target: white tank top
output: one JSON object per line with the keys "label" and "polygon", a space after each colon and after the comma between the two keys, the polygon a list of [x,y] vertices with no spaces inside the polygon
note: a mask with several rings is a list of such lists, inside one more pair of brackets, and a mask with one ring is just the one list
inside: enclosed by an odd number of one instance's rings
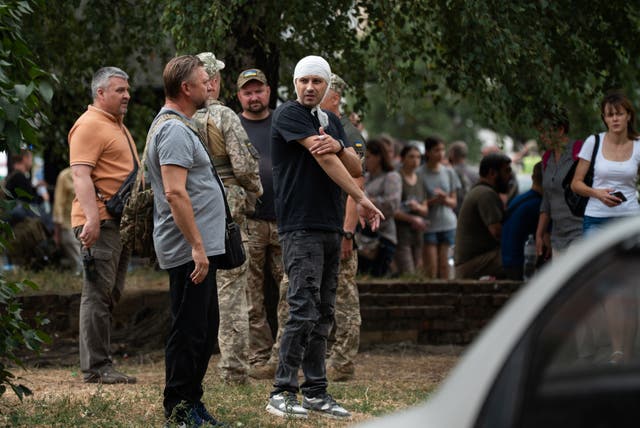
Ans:
{"label": "white tank top", "polygon": [[[600,142],[595,162],[593,188],[610,188],[623,193],[628,200],[615,207],[608,207],[596,198],[590,198],[585,211],[585,216],[596,217],[620,217],[640,214],[640,207],[636,187],[640,162],[640,140],[633,140],[633,151],[631,157],[624,161],[612,161],[604,158],[602,149],[605,133],[600,133]],[[579,158],[584,159],[590,162],[595,143],[595,139],[593,135],[586,139],[579,153]]]}

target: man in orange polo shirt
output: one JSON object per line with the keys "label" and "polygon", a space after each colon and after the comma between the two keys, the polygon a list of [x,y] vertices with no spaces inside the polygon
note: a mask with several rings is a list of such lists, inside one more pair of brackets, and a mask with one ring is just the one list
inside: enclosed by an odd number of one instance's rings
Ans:
{"label": "man in orange polo shirt", "polygon": [[136,379],[115,370],[110,354],[111,313],[122,294],[129,256],[122,248],[119,231],[119,219],[111,216],[106,210],[105,202],[114,195],[139,161],[133,140],[123,121],[130,97],[129,93],[128,74],[115,67],[103,67],[94,74],[91,85],[93,102],[77,121],[69,132],[70,160],[76,196],[72,202],[71,221],[75,236],[81,242],[84,268],[84,278],[80,306],[79,333],[80,366],[84,376],[84,382],[109,384],[120,383],[135,383]]}

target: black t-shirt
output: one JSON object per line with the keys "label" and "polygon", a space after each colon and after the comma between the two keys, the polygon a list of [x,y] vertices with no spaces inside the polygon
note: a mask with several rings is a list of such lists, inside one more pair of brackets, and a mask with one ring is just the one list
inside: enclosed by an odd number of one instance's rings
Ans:
{"label": "black t-shirt", "polygon": [[251,217],[269,221],[275,221],[276,217],[275,211],[271,151],[271,127],[273,115],[271,113],[267,118],[260,120],[250,120],[239,114],[240,121],[248,135],[251,142],[260,154],[259,165],[259,173],[263,188],[263,194],[258,198],[255,209],[255,213]]}
{"label": "black t-shirt", "polygon": [[[33,203],[38,203],[42,202],[42,198],[38,195],[36,190],[24,173],[17,170],[15,170],[6,177],[5,186],[8,192],[11,194],[12,198],[26,202]],[[17,189],[20,189],[27,194],[18,195]]]}
{"label": "black t-shirt", "polygon": [[[316,116],[311,114],[309,108],[303,106],[296,101],[287,101],[276,109],[273,114],[272,131],[272,152],[276,215],[279,233],[305,229],[333,231],[342,231],[344,211],[344,205],[341,188],[328,176],[309,152],[299,141],[313,135],[319,135],[320,123]],[[324,132],[335,138],[342,140],[346,146],[350,146],[339,120],[333,113],[327,111],[330,125]]]}

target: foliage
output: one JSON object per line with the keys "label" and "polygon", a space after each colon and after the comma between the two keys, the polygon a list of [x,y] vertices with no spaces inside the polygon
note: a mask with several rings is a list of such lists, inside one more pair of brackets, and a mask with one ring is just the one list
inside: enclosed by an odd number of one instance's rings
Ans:
{"label": "foliage", "polygon": [[[227,64],[222,73],[225,83],[222,96],[228,104],[237,106],[235,99],[236,79],[239,72],[250,67],[258,67],[264,71],[272,88],[271,104],[274,108],[280,85],[288,91],[292,91],[292,76],[295,63],[304,56],[314,54],[330,59],[333,70],[339,74],[347,74],[352,67],[361,68],[364,61],[364,54],[358,47],[356,23],[352,0],[329,0],[321,2],[311,2],[304,0],[292,0],[284,2],[249,0],[195,0],[186,5],[180,0],[168,0],[162,18],[163,27],[173,36],[179,53],[196,53],[204,51],[212,51]],[[355,87],[362,88],[366,76],[360,74]],[[350,77],[355,77],[355,73],[349,73]]]}
{"label": "foliage", "polygon": [[[18,151],[23,143],[36,143],[38,128],[46,123],[46,117],[40,111],[44,104],[50,101],[53,93],[50,81],[54,78],[34,62],[32,53],[23,36],[23,21],[33,10],[34,1],[5,1],[0,4],[0,150],[11,152]],[[35,328],[22,318],[20,303],[14,297],[26,287],[35,288],[35,284],[30,281],[17,282],[5,279],[4,274],[0,272],[0,395],[5,393],[8,385],[20,399],[31,393],[29,389],[16,381],[7,364],[23,365],[16,352],[24,348],[36,352],[42,343],[48,340],[47,336],[36,328],[48,321],[38,318],[34,319]],[[10,227],[4,220],[0,220],[0,249],[6,248],[8,239],[13,235]]]}
{"label": "foliage", "polygon": [[65,0],[56,2],[54,8],[50,2],[41,2],[26,24],[31,30],[27,38],[42,67],[57,74],[59,78],[48,114],[54,120],[46,126],[40,136],[47,161],[62,164],[68,162],[67,135],[73,124],[91,102],[90,84],[94,71],[103,66],[117,66],[129,74],[132,98],[125,121],[140,149],[143,145],[149,125],[162,104],[161,75],[163,66],[170,52],[170,43],[159,27],[159,8],[156,2],[149,0],[127,0],[115,3],[98,0]]}
{"label": "foliage", "polygon": [[573,107],[575,120],[582,126],[592,122],[595,100],[608,88],[623,87],[627,89],[637,87],[640,46],[636,43],[640,35],[640,14],[632,3],[621,3],[599,0],[586,4],[577,0],[522,2],[500,2],[492,0],[448,0],[401,2],[388,1],[364,2],[371,24],[366,38],[373,49],[369,70],[385,70],[380,76],[390,96],[403,99],[406,79],[413,78],[423,82],[422,94],[431,92],[435,97],[449,90],[476,104],[478,112],[495,127],[504,129],[530,125],[533,119],[552,104],[564,103]]}
{"label": "foliage", "polygon": [[8,385],[21,400],[26,395],[31,395],[31,391],[25,385],[17,383],[14,375],[9,370],[8,364],[12,363],[23,368],[22,362],[17,352],[25,348],[31,351],[39,351],[43,343],[47,343],[51,340],[46,334],[36,328],[48,323],[48,320],[37,316],[33,321],[34,327],[22,317],[22,306],[15,298],[27,287],[37,289],[36,283],[26,280],[19,282],[6,281],[3,276],[0,276],[0,396],[5,393]]}
{"label": "foliage", "polygon": [[[385,132],[403,141],[414,140],[423,141],[426,137],[435,135],[443,139],[447,143],[459,140],[465,141],[469,147],[469,161],[474,162],[479,161],[481,143],[477,136],[477,131],[481,128],[481,124],[474,121],[478,116],[469,103],[451,95],[437,102],[431,96],[422,96],[408,97],[395,109],[390,109],[385,100],[384,88],[379,85],[369,85],[367,89],[368,105],[363,120],[371,137]],[[419,83],[412,81],[406,83],[414,88],[417,93]]]}
{"label": "foliage", "polygon": [[5,1],[0,4],[0,151],[10,150],[14,152],[18,150],[23,142],[31,144],[37,143],[37,129],[46,121],[46,117],[40,114],[43,103],[47,103],[51,100],[53,93],[51,82],[52,77],[33,61],[33,55],[23,36],[22,22],[25,17],[32,12],[33,1]]}
{"label": "foliage", "polygon": [[[564,0],[504,3],[493,0],[328,0],[324,2],[256,0],[193,0],[187,3],[177,0],[125,0],[114,4],[97,0],[64,0],[51,7],[42,2],[29,23],[28,41],[43,67],[60,75],[49,116],[56,119],[42,133],[44,146],[56,152],[55,160],[66,159],[66,133],[90,100],[88,88],[91,75],[98,66],[110,64],[122,67],[132,75],[133,100],[126,121],[140,147],[150,122],[161,103],[160,76],[168,55],[212,51],[226,63],[222,99],[237,110],[235,80],[239,71],[254,66],[264,69],[272,87],[271,107],[275,107],[278,96],[288,99],[292,90],[291,79],[294,63],[307,54],[326,56],[335,71],[350,84],[350,110],[382,109],[406,121],[460,109],[474,116],[474,122],[524,138],[531,133],[531,121],[552,104],[568,105],[576,137],[588,134],[598,125],[597,100],[607,88],[625,88],[636,104],[640,101],[638,66],[640,59],[640,11],[630,2]],[[407,105],[424,111],[409,111]],[[458,110],[454,117],[465,117]]]}
{"label": "foliage", "polygon": [[309,2],[298,0],[284,2],[241,0],[227,1],[192,1],[186,7],[179,0],[166,1],[162,23],[174,38],[180,52],[213,51],[227,62],[232,75],[226,75],[228,86],[233,90],[234,73],[246,66],[264,67],[274,89],[282,82],[288,87],[292,65],[305,54],[319,54],[328,58],[333,68],[351,84],[357,100],[365,100],[365,82],[376,83],[385,90],[388,107],[397,108],[408,97],[428,97],[434,105],[447,100],[451,93],[470,102],[487,123],[499,129],[520,132],[552,104],[563,103],[572,107],[574,120],[581,131],[591,129],[597,114],[594,103],[604,90],[616,87],[637,88],[640,51],[640,13],[632,2],[621,3],[599,0],[588,3],[574,0],[503,3],[493,0],[450,0],[418,1],[372,0]]}

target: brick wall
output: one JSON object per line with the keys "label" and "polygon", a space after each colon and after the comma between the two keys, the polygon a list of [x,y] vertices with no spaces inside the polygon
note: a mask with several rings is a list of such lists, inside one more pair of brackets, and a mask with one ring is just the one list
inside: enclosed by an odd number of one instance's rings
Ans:
{"label": "brick wall", "polygon": [[423,344],[438,345],[449,344],[464,345],[469,343],[520,286],[520,282],[506,281],[485,281],[463,280],[441,281],[434,280],[426,283],[372,281],[359,283],[362,322],[361,331],[361,347],[377,343],[390,343],[404,341]]}
{"label": "brick wall", "polygon": [[[470,342],[480,330],[519,287],[521,283],[509,281],[474,281],[470,280],[432,281],[424,283],[393,281],[381,281],[359,282],[362,321],[361,334],[361,347],[379,343],[409,342],[422,344],[441,345],[445,344],[464,345]],[[169,296],[167,290],[147,290],[142,292],[126,293],[114,311],[112,345],[117,349],[128,349],[145,350],[162,348],[169,325]],[[67,341],[70,345],[77,341],[78,327],[79,294],[69,295],[47,295],[23,297],[24,314],[27,319],[38,311],[52,322],[44,328],[54,337],[55,342]]]}

